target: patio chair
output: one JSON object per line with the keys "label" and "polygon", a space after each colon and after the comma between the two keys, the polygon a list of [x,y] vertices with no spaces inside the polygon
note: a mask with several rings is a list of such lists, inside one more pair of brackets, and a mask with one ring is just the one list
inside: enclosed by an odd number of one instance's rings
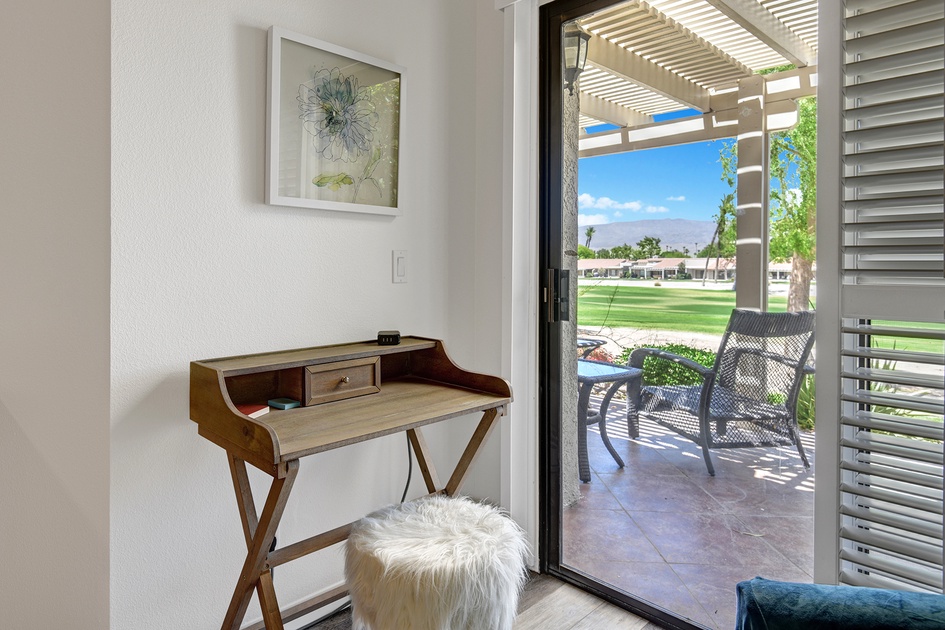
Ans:
{"label": "patio chair", "polygon": [[709,474],[714,476],[715,470],[709,453],[709,449],[795,445],[806,468],[810,466],[798,435],[796,416],[796,403],[805,372],[805,367],[814,342],[814,312],[788,313],[765,313],[736,309],[732,313],[713,366],[708,368],[687,358],[658,349],[642,348],[631,352],[629,366],[643,369],[645,361],[671,361],[684,368],[684,373],[691,376],[692,385],[646,385],[646,375],[629,383],[628,430],[631,438],[638,438],[640,415],[668,428],[700,445]]}

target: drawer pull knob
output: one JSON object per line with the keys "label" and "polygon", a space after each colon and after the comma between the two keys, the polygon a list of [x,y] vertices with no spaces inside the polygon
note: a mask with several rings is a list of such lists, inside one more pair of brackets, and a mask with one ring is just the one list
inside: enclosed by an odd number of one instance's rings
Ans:
{"label": "drawer pull knob", "polygon": [[342,383],[346,383],[350,382],[350,378],[348,376],[344,376],[340,379]]}

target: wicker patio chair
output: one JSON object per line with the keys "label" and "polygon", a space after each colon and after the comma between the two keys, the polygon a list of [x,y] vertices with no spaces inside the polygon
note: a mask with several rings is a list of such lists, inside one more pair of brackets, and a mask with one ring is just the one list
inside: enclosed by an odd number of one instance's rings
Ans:
{"label": "wicker patio chair", "polygon": [[631,352],[630,367],[644,368],[644,361],[672,361],[689,373],[696,385],[647,385],[646,376],[629,382],[629,399],[628,428],[631,438],[639,437],[639,415],[670,429],[700,445],[709,474],[715,474],[709,450],[715,448],[729,448],[794,445],[807,469],[809,464],[797,432],[796,407],[798,395],[805,373],[805,367],[814,342],[814,312],[788,313],[765,313],[734,309],[711,369],[687,358],[657,349],[643,348]]}

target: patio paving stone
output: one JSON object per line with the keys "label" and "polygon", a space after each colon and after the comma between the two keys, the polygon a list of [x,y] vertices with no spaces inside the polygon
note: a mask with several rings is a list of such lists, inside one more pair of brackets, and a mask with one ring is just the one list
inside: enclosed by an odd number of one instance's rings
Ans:
{"label": "patio paving stone", "polygon": [[[580,484],[580,500],[563,511],[563,563],[633,596],[707,628],[725,630],[734,626],[736,582],[756,576],[802,582],[813,581],[813,469],[806,471],[794,447],[712,450],[717,476],[708,476],[700,447],[670,431],[643,421],[639,440],[628,439],[624,406],[615,403],[609,415],[608,434],[627,466],[620,470],[593,431],[588,435],[588,454],[593,477],[590,484]],[[809,460],[814,463],[813,433],[801,433]]]}
{"label": "patio paving stone", "polygon": [[567,564],[572,557],[585,562],[589,560],[607,560],[621,562],[662,562],[662,556],[646,537],[635,522],[622,510],[596,510],[583,509],[565,511],[563,528],[575,532],[581,532],[580,536],[567,536],[564,541],[563,560]]}

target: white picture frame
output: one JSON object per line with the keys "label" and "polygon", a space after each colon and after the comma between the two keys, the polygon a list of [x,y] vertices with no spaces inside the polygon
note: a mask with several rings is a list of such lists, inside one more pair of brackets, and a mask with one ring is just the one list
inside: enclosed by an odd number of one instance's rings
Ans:
{"label": "white picture frame", "polygon": [[398,216],[403,204],[401,151],[400,147],[404,113],[404,67],[275,26],[269,28],[269,54],[266,171],[266,204]]}

